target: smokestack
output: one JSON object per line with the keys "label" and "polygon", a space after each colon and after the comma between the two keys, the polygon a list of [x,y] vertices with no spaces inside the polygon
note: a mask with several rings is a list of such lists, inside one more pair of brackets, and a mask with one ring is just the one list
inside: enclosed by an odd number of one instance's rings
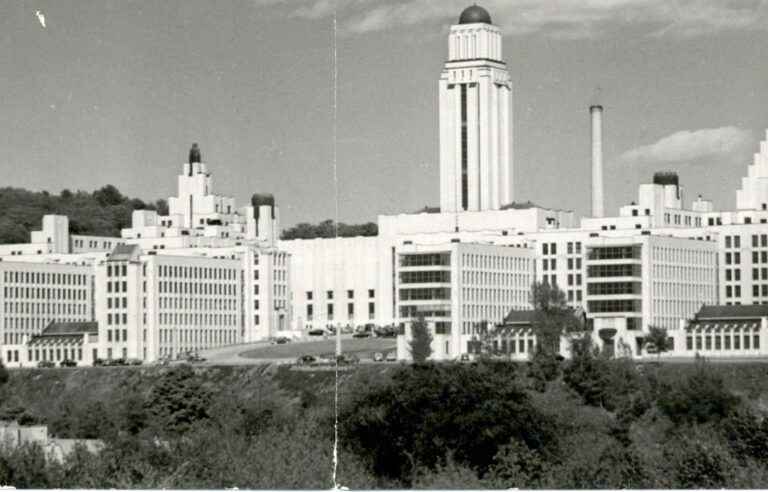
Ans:
{"label": "smokestack", "polygon": [[604,216],[603,189],[603,164],[602,141],[602,121],[603,107],[599,105],[590,106],[592,142],[592,186],[591,190],[592,198],[592,217],[599,218]]}

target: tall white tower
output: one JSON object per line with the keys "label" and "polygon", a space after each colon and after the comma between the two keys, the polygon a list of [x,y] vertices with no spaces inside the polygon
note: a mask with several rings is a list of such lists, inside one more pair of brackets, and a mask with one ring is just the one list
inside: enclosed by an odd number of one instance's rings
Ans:
{"label": "tall white tower", "polygon": [[502,59],[502,31],[492,24],[490,16],[485,9],[474,4],[462,12],[457,25],[450,26],[449,55],[439,80],[440,176],[440,207],[442,212],[497,210],[513,201],[513,170],[510,143],[512,132],[511,108],[512,98],[512,87],[509,74]]}

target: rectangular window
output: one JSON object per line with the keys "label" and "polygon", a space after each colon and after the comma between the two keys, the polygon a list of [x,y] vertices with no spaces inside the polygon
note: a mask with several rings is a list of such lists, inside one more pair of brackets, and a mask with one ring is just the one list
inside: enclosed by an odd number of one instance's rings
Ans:
{"label": "rectangular window", "polygon": [[327,290],[327,298],[328,300],[332,300],[333,298],[333,291],[329,290],[328,292]]}
{"label": "rectangular window", "polygon": [[354,297],[354,291],[352,290],[347,290],[347,298],[349,299],[353,299]]}

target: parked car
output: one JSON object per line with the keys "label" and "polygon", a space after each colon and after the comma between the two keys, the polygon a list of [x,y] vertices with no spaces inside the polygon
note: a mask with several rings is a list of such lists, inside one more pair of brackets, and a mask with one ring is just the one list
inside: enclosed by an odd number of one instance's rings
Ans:
{"label": "parked car", "polygon": [[386,361],[389,362],[396,362],[397,360],[397,355],[396,351],[392,351],[386,354]]}
{"label": "parked car", "polygon": [[127,365],[127,362],[125,358],[120,357],[115,359],[110,360],[108,365],[115,366],[123,366]]}
{"label": "parked car", "polygon": [[322,336],[326,334],[326,331],[323,329],[313,329],[308,332],[308,335],[313,336]]}
{"label": "parked car", "polygon": [[291,340],[290,338],[286,337],[282,336],[284,337],[278,337],[275,339],[275,343],[278,344],[285,344],[290,342]]}
{"label": "parked car", "polygon": [[52,361],[48,360],[39,361],[37,367],[42,368],[51,368],[55,367],[55,363]]}
{"label": "parked car", "polygon": [[353,365],[359,363],[359,359],[356,355],[352,354],[343,354],[343,353],[337,356],[337,361],[339,365]]}
{"label": "parked car", "polygon": [[297,358],[296,364],[299,366],[306,366],[313,365],[315,364],[317,359],[315,356],[309,355],[302,355]]}
{"label": "parked car", "polygon": [[353,335],[354,338],[367,338],[371,336],[372,335],[368,332],[362,331],[363,332],[360,331],[356,332]]}
{"label": "parked car", "polygon": [[376,362],[380,362],[384,361],[384,354],[380,352],[375,352],[372,357],[373,361]]}
{"label": "parked car", "polygon": [[60,362],[60,367],[73,367],[77,366],[77,362],[73,360],[65,359]]}
{"label": "parked car", "polygon": [[107,365],[105,360],[100,358],[96,358],[93,362],[93,366],[102,366]]}
{"label": "parked car", "polygon": [[193,352],[193,353],[188,354],[186,358],[187,362],[193,363],[204,362],[206,359],[200,356],[197,352]]}
{"label": "parked car", "polygon": [[129,359],[126,361],[127,365],[135,366],[142,365],[143,361],[141,359],[133,358],[131,359]]}
{"label": "parked car", "polygon": [[463,353],[459,356],[458,361],[461,362],[470,362],[473,360],[473,356],[471,354],[467,353]]}
{"label": "parked car", "polygon": [[393,338],[397,336],[397,329],[391,325],[382,327],[378,327],[374,330],[375,334],[379,337],[388,338]]}

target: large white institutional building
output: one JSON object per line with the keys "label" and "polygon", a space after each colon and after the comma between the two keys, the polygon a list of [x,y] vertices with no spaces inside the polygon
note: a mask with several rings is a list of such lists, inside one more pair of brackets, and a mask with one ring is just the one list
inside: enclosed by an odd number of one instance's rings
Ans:
{"label": "large white institutional building", "polygon": [[[592,129],[592,156],[584,159],[584,173],[591,172],[592,216],[579,219],[572,213],[513,201],[512,79],[502,58],[501,32],[482,7],[470,6],[450,29],[447,60],[439,78],[440,208],[418,213],[378,217],[378,236],[303,240],[279,240],[279,212],[271,196],[255,195],[250,205],[237,208],[233,198],[214,194],[211,174],[195,144],[178,177],[178,195],[170,198],[167,217],[152,211],[134,211],[131,225],[117,238],[70,235],[66,216],[47,216],[28,244],[0,245],[0,358],[12,365],[71,359],[87,365],[97,358],[136,358],[150,361],[204,348],[255,341],[289,331],[305,333],[311,329],[398,325],[398,357],[407,359],[411,320],[424,315],[434,336],[432,357],[445,360],[469,352],[485,324],[502,324],[511,312],[530,310],[529,292],[533,281],[558,285],[570,306],[583,310],[597,342],[605,349],[642,357],[644,336],[651,325],[669,328],[678,355],[692,355],[695,351],[731,355],[763,355],[768,344],[758,339],[768,328],[768,314],[750,305],[768,304],[768,139],[762,143],[737,192],[737,210],[717,211],[702,197],[688,202],[675,172],[656,173],[650,182],[639,185],[637,198],[610,217],[603,208],[602,106],[588,108]],[[533,340],[523,327],[515,340],[500,343],[519,357],[528,353]],[[720,310],[701,311],[702,305],[722,305]],[[740,307],[752,309],[741,323]]]}

